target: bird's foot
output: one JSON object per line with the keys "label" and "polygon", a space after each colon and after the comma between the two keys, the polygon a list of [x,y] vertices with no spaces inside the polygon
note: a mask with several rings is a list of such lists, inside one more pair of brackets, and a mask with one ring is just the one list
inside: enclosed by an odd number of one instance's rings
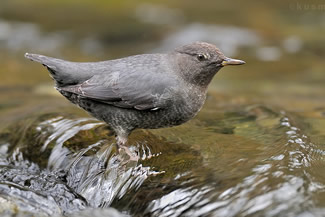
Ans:
{"label": "bird's foot", "polygon": [[120,160],[125,161],[138,162],[139,158],[139,156],[135,153],[133,152],[126,146],[125,145],[127,141],[127,134],[125,135],[117,135],[116,140],[117,140],[116,145],[116,152],[120,159]]}
{"label": "bird's foot", "polygon": [[135,153],[132,152],[128,147],[123,145],[119,145],[118,150],[118,154],[122,157],[124,158],[125,156],[129,158],[126,160],[132,161],[136,161],[136,163],[139,159],[139,156]]}

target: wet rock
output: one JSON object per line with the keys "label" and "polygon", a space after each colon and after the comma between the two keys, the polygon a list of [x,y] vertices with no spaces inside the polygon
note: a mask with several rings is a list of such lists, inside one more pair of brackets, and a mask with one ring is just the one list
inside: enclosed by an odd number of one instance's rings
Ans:
{"label": "wet rock", "polygon": [[71,215],[68,216],[71,217],[90,217],[88,216],[95,217],[104,217],[102,216],[109,217],[127,217],[131,215],[129,215],[123,214],[116,210],[117,209],[111,208],[107,208],[103,209],[87,209],[80,212],[75,213]]}

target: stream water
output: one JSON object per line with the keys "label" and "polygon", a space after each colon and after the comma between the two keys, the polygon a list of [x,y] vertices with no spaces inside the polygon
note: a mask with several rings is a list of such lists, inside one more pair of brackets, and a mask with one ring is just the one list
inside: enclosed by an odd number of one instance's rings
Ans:
{"label": "stream water", "polygon": [[[271,7],[266,2],[241,9],[247,16],[243,19],[233,11],[232,24],[217,22],[221,15],[215,15],[214,24],[208,15],[203,15],[203,21],[196,21],[195,3],[176,9],[161,5],[144,4],[135,6],[132,15],[134,20],[123,20],[127,13],[117,4],[112,10],[118,8],[119,28],[106,33],[101,30],[103,23],[98,22],[95,28],[85,22],[83,32],[77,29],[69,31],[63,30],[49,22],[36,17],[27,21],[20,18],[24,13],[31,14],[33,7],[27,6],[21,11],[14,2],[4,4],[5,10],[0,10],[0,48],[0,90],[0,214],[6,216],[176,216],[325,216],[325,85],[324,72],[322,28],[310,24],[324,16],[318,11],[306,18],[293,22],[292,18],[307,16],[308,12],[280,4]],[[150,130],[134,130],[128,142],[129,150],[138,158],[132,158],[125,152],[116,153],[114,135],[105,124],[91,117],[56,93],[45,69],[38,65],[23,59],[23,52],[39,52],[77,61],[107,59],[139,53],[168,51],[180,44],[197,40],[209,41],[217,45],[229,56],[246,60],[245,66],[223,69],[217,74],[210,86],[206,103],[196,118],[178,127]],[[98,8],[104,4],[96,1],[97,9],[82,7],[75,9],[94,16],[90,23],[106,18]],[[280,22],[250,20],[252,9],[265,17],[279,15]],[[69,18],[85,20],[76,13]],[[238,27],[238,20],[251,27]],[[53,10],[70,6],[57,4]],[[96,32],[90,36],[85,33],[89,29]],[[230,13],[233,9],[218,5]],[[47,8],[40,3],[35,3],[38,8]],[[148,32],[141,39],[139,31]],[[158,27],[168,28],[165,34]],[[55,30],[44,30],[46,25]],[[208,6],[203,6],[207,12],[211,12]],[[166,13],[169,18],[159,19]],[[16,18],[11,16],[17,10]]]}

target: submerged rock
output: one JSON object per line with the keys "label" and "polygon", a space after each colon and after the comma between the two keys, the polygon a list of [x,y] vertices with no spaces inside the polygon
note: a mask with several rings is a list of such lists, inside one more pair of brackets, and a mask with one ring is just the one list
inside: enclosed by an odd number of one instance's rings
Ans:
{"label": "submerged rock", "polygon": [[[102,123],[94,119],[75,117],[54,113],[31,116],[19,122],[14,123],[0,134],[0,197],[11,213],[17,212],[22,215],[29,214],[44,216],[67,215],[79,215],[89,216],[100,215],[107,212],[114,216],[116,212],[112,207],[121,212],[115,215],[148,216],[234,216],[257,215],[276,215],[281,214],[296,215],[307,212],[316,213],[316,209],[311,210],[307,207],[315,207],[315,201],[309,199],[313,196],[319,196],[325,185],[321,176],[314,173],[324,168],[323,151],[319,145],[313,143],[307,133],[313,130],[296,116],[264,105],[239,105],[218,109],[208,104],[196,119],[182,126],[156,130],[137,130],[130,136],[128,144],[129,150],[136,158],[124,153],[116,154],[113,133]],[[318,117],[322,114],[317,110]]]}

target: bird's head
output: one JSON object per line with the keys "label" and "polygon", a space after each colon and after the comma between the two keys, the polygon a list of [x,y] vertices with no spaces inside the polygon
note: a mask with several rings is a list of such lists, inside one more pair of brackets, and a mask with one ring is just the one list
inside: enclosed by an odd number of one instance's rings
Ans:
{"label": "bird's head", "polygon": [[214,45],[208,43],[202,42],[195,42],[175,49],[174,53],[176,56],[175,60],[177,64],[180,69],[181,76],[186,80],[190,82],[200,86],[207,87],[210,82],[215,74],[223,67],[229,65],[240,65],[246,63],[242,60],[232,59],[227,57]]}

